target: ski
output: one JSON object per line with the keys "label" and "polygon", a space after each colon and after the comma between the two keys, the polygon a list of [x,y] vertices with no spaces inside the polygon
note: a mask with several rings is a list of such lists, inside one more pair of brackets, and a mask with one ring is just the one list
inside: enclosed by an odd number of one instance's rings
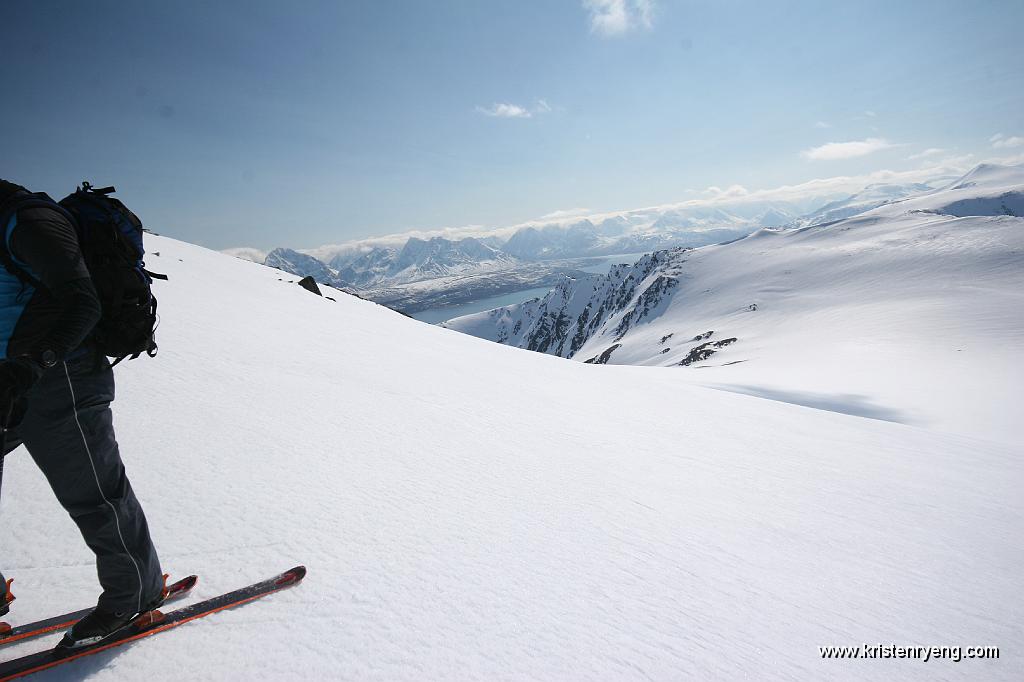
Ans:
{"label": "ski", "polygon": [[[0,647],[16,642],[34,638],[52,632],[69,628],[86,615],[91,612],[92,608],[88,608],[67,613],[14,627],[0,621]],[[187,595],[195,585],[198,579],[196,575],[191,575],[168,586],[164,603],[179,599]]]}
{"label": "ski", "polygon": [[306,567],[298,566],[271,578],[167,613],[153,611],[142,615],[137,620],[112,634],[106,639],[93,645],[77,649],[49,649],[8,661],[0,664],[0,682],[4,682],[54,667],[153,635],[205,616],[227,609],[239,606],[299,583],[306,576]]}

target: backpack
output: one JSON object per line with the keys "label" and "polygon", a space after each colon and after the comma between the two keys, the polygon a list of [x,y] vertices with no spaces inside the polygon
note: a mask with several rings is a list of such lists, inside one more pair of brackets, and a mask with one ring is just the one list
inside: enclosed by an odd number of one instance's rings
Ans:
{"label": "backpack", "polygon": [[[115,191],[114,187],[96,188],[84,181],[80,188],[59,202],[55,202],[42,192],[18,197],[2,210],[4,226],[15,210],[43,206],[62,212],[75,228],[83,257],[98,295],[102,311],[101,318],[87,338],[104,356],[116,358],[112,366],[126,358],[134,359],[145,353],[151,357],[156,355],[157,300],[150,291],[153,279],[167,280],[166,276],[148,271],[144,266],[143,228],[141,220],[120,201],[109,196]],[[6,249],[0,249],[0,258],[6,270],[37,287],[41,284],[14,263]]]}

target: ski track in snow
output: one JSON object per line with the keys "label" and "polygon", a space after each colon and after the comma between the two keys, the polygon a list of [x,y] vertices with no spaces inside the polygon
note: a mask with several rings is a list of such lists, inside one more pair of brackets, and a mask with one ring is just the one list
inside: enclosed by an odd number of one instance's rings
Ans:
{"label": "ski track in snow", "polygon": [[[335,303],[278,280],[282,273],[166,238],[148,237],[148,266],[171,277],[158,285],[161,355],[119,365],[115,422],[122,451],[168,573],[201,575],[192,600],[203,599],[304,562],[310,574],[299,587],[37,677],[41,680],[406,679],[610,680],[743,679],[1021,679],[1022,453],[1018,447],[688,385],[663,368],[586,365],[502,346],[404,318],[379,306],[327,290]],[[3,500],[5,572],[17,579],[13,615],[18,622],[89,604],[97,594],[91,556],[23,449],[8,457]],[[818,645],[1000,645],[1003,657],[994,661],[823,661]],[[4,658],[38,647],[30,643],[4,649]]]}

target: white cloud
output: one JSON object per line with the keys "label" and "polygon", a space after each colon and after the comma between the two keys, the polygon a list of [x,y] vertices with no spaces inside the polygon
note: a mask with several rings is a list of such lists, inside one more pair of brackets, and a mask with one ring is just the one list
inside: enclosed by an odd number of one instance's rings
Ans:
{"label": "white cloud", "polygon": [[[904,183],[925,182],[944,175],[959,175],[968,169],[966,165],[951,165],[944,162],[930,167],[903,171],[880,170],[860,175],[819,178],[796,184],[757,190],[747,190],[735,184],[726,191],[716,187],[710,187],[702,192],[710,198],[690,200],[674,204],[644,208],[619,213],[626,214],[643,211],[657,211],[669,209],[715,205],[740,204],[747,202],[770,201],[799,201],[819,196],[857,192],[869,184],[882,183]],[[965,156],[955,160],[966,160]]]}
{"label": "white cloud", "polygon": [[840,142],[832,142],[803,151],[801,155],[805,158],[811,160],[840,160],[864,156],[896,145],[881,138],[868,138],[860,141]]}
{"label": "white cloud", "polygon": [[939,154],[945,153],[947,150],[940,148],[928,148],[917,154],[912,155],[907,158],[911,160],[921,159]]}
{"label": "white cloud", "polygon": [[1024,151],[1010,156],[1002,157],[998,157],[986,160],[987,163],[995,163],[1003,165],[1019,165],[1024,164]]}
{"label": "white cloud", "polygon": [[817,128],[822,129],[827,129],[832,127],[832,125],[824,121],[819,120],[815,122],[814,126]]}
{"label": "white cloud", "polygon": [[533,115],[531,111],[519,105],[506,103],[495,103],[488,107],[477,106],[476,111],[491,117],[506,118],[529,118]]}
{"label": "white cloud", "polygon": [[867,116],[872,118],[877,116],[876,112],[875,112],[871,110],[867,110],[863,113]]}
{"label": "white cloud", "polygon": [[221,252],[242,259],[262,264],[266,258],[267,252],[260,249],[248,247],[238,247],[234,248],[224,249]]}
{"label": "white cloud", "polygon": [[653,17],[653,0],[583,0],[582,5],[589,13],[592,32],[608,36],[620,35],[636,28],[651,28]]}
{"label": "white cloud", "polygon": [[568,218],[572,218],[585,216],[591,213],[590,209],[584,208],[580,208],[564,209],[551,212],[541,216],[540,220],[560,220]]}
{"label": "white cloud", "polygon": [[748,195],[750,191],[738,184],[734,184],[725,189],[715,186],[711,186],[701,192],[704,195],[715,199],[732,198],[736,198]]}
{"label": "white cloud", "polygon": [[[972,152],[959,155],[949,156],[930,162],[934,165],[956,168],[967,168],[975,163],[975,156]],[[990,159],[986,162],[993,163],[1006,163],[997,159]]]}
{"label": "white cloud", "polygon": [[1006,149],[1024,146],[1024,137],[1015,136],[1005,137],[1002,133],[998,133],[992,136],[989,141],[992,143],[992,147],[998,149]]}
{"label": "white cloud", "polygon": [[536,115],[544,114],[552,111],[552,108],[545,99],[538,99],[534,107],[530,108],[515,104],[507,103],[495,103],[488,107],[477,106],[474,111],[491,117],[504,118],[531,118]]}

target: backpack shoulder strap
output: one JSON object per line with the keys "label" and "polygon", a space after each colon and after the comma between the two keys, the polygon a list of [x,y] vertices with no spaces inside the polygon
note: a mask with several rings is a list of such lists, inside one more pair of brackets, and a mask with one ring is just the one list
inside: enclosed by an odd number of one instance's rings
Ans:
{"label": "backpack shoulder strap", "polygon": [[13,255],[10,244],[11,236],[17,224],[17,213],[22,210],[34,208],[47,208],[61,213],[75,226],[74,218],[68,211],[59,205],[43,193],[11,196],[0,205],[0,229],[2,233],[0,241],[0,263],[8,272],[16,277],[22,282],[37,288],[42,286],[41,282],[23,267],[17,263]]}

